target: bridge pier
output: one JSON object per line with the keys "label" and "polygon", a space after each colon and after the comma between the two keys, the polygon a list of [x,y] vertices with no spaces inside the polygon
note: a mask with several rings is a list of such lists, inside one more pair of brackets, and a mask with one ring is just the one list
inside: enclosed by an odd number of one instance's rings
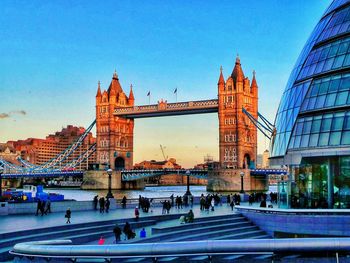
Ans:
{"label": "bridge pier", "polygon": [[[83,179],[83,183],[81,187],[81,189],[86,190],[108,190],[108,175],[106,171],[88,171],[84,173]],[[113,171],[112,176],[112,181],[111,188],[114,190],[129,190],[144,189],[144,182],[143,180],[139,180],[130,182],[122,182],[121,177],[121,172],[119,171]]]}
{"label": "bridge pier", "polygon": [[207,191],[211,191],[215,192],[219,191],[240,192],[241,190],[241,173],[244,172],[243,183],[245,192],[264,191],[268,190],[268,181],[267,177],[263,176],[251,176],[249,169],[215,169],[208,171],[208,180]]}

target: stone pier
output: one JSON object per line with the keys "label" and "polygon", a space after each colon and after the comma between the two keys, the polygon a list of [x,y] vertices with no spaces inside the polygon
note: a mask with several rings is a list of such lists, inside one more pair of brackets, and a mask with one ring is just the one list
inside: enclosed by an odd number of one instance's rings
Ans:
{"label": "stone pier", "polygon": [[250,176],[250,169],[216,169],[214,170],[208,171],[208,180],[207,191],[226,191],[239,192],[241,189],[241,172],[244,172],[243,183],[244,192],[265,191],[268,189],[268,181],[265,177],[257,176]]}
{"label": "stone pier", "polygon": [[[84,173],[83,183],[81,187],[81,189],[86,190],[104,190],[108,189],[108,175],[106,171],[88,171]],[[126,182],[122,182],[121,177],[121,172],[119,171],[113,171],[112,176],[111,174],[112,180],[111,188],[114,190],[135,190],[144,189],[144,182],[145,181],[141,180]]]}

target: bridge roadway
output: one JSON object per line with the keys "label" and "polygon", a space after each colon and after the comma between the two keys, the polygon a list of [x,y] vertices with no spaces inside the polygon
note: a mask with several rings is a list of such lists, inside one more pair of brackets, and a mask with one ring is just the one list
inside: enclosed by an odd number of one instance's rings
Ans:
{"label": "bridge roadway", "polygon": [[[187,175],[201,179],[208,179],[208,170],[194,169],[160,169],[158,170],[122,170],[121,173],[122,177],[122,181],[130,181],[139,180],[144,178],[163,175],[168,174],[180,174],[185,176]],[[84,171],[80,171],[75,171],[64,171],[66,172],[58,171],[30,172],[5,173],[0,176],[4,179],[30,178],[52,178],[72,176],[83,176]],[[286,175],[288,170],[282,169],[251,169],[249,173],[253,176],[260,175],[281,174]]]}
{"label": "bridge roadway", "polygon": [[118,116],[126,118],[133,118],[160,117],[166,116],[181,115],[193,114],[206,113],[211,113],[218,112],[218,99],[211,99],[213,100],[190,101],[186,102],[168,103],[165,101],[159,101],[158,104],[147,105],[135,106],[134,107],[116,108],[114,111],[114,116]]}
{"label": "bridge roadway", "polygon": [[[131,181],[138,180],[144,178],[163,175],[166,174],[178,174],[186,176],[190,176],[195,177],[201,179],[208,179],[208,170],[200,169],[159,169],[157,170],[122,170],[121,173],[122,177],[122,181]],[[275,174],[281,175],[281,174],[285,175],[289,172],[284,169],[250,169],[250,175],[253,176],[263,175],[264,176]]]}

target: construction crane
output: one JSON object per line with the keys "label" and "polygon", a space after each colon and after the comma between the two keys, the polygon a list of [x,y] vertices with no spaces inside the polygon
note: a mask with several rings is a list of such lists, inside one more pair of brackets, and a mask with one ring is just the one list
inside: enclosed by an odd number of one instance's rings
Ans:
{"label": "construction crane", "polygon": [[161,144],[160,146],[164,160],[167,161],[168,160],[168,156],[165,156],[164,150],[165,146],[164,148]]}

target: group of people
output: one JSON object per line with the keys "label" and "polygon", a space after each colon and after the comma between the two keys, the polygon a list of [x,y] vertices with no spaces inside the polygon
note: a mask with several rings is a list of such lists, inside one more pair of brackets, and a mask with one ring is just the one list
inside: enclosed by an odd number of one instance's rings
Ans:
{"label": "group of people", "polygon": [[162,206],[162,214],[169,214],[172,206],[170,201],[166,200],[161,202]]}
{"label": "group of people", "polygon": [[[115,243],[117,243],[121,241],[121,236],[123,232],[126,240],[132,239],[136,237],[136,233],[133,230],[131,226],[128,222],[126,222],[123,228],[123,231],[118,225],[118,224],[114,227],[113,232],[115,236]],[[142,228],[141,232],[140,230],[140,238],[146,238],[147,234],[145,228]]]}
{"label": "group of people", "polygon": [[211,194],[213,195],[207,194],[209,195],[205,196],[202,194],[200,198],[200,209],[201,211],[205,210],[207,211],[212,210],[210,211],[215,211],[215,206],[220,204],[221,206],[222,202],[222,196],[217,194]]}
{"label": "group of people", "polygon": [[109,198],[103,198],[105,197],[98,198],[98,195],[95,195],[93,199],[94,210],[97,210],[98,203],[99,205],[99,209],[100,213],[104,213],[104,212],[108,213],[109,211],[110,206],[110,202]]}
{"label": "group of people", "polygon": [[41,215],[41,216],[46,215],[49,213],[51,213],[51,202],[49,197],[46,201],[44,200],[39,199],[37,202],[37,207],[36,214],[34,215],[38,216],[40,211]]}
{"label": "group of people", "polygon": [[138,206],[142,209],[143,212],[148,213],[150,208],[151,208],[151,213],[152,211],[152,207],[153,199],[150,199],[146,197],[141,197],[143,196],[139,195],[139,202]]}

